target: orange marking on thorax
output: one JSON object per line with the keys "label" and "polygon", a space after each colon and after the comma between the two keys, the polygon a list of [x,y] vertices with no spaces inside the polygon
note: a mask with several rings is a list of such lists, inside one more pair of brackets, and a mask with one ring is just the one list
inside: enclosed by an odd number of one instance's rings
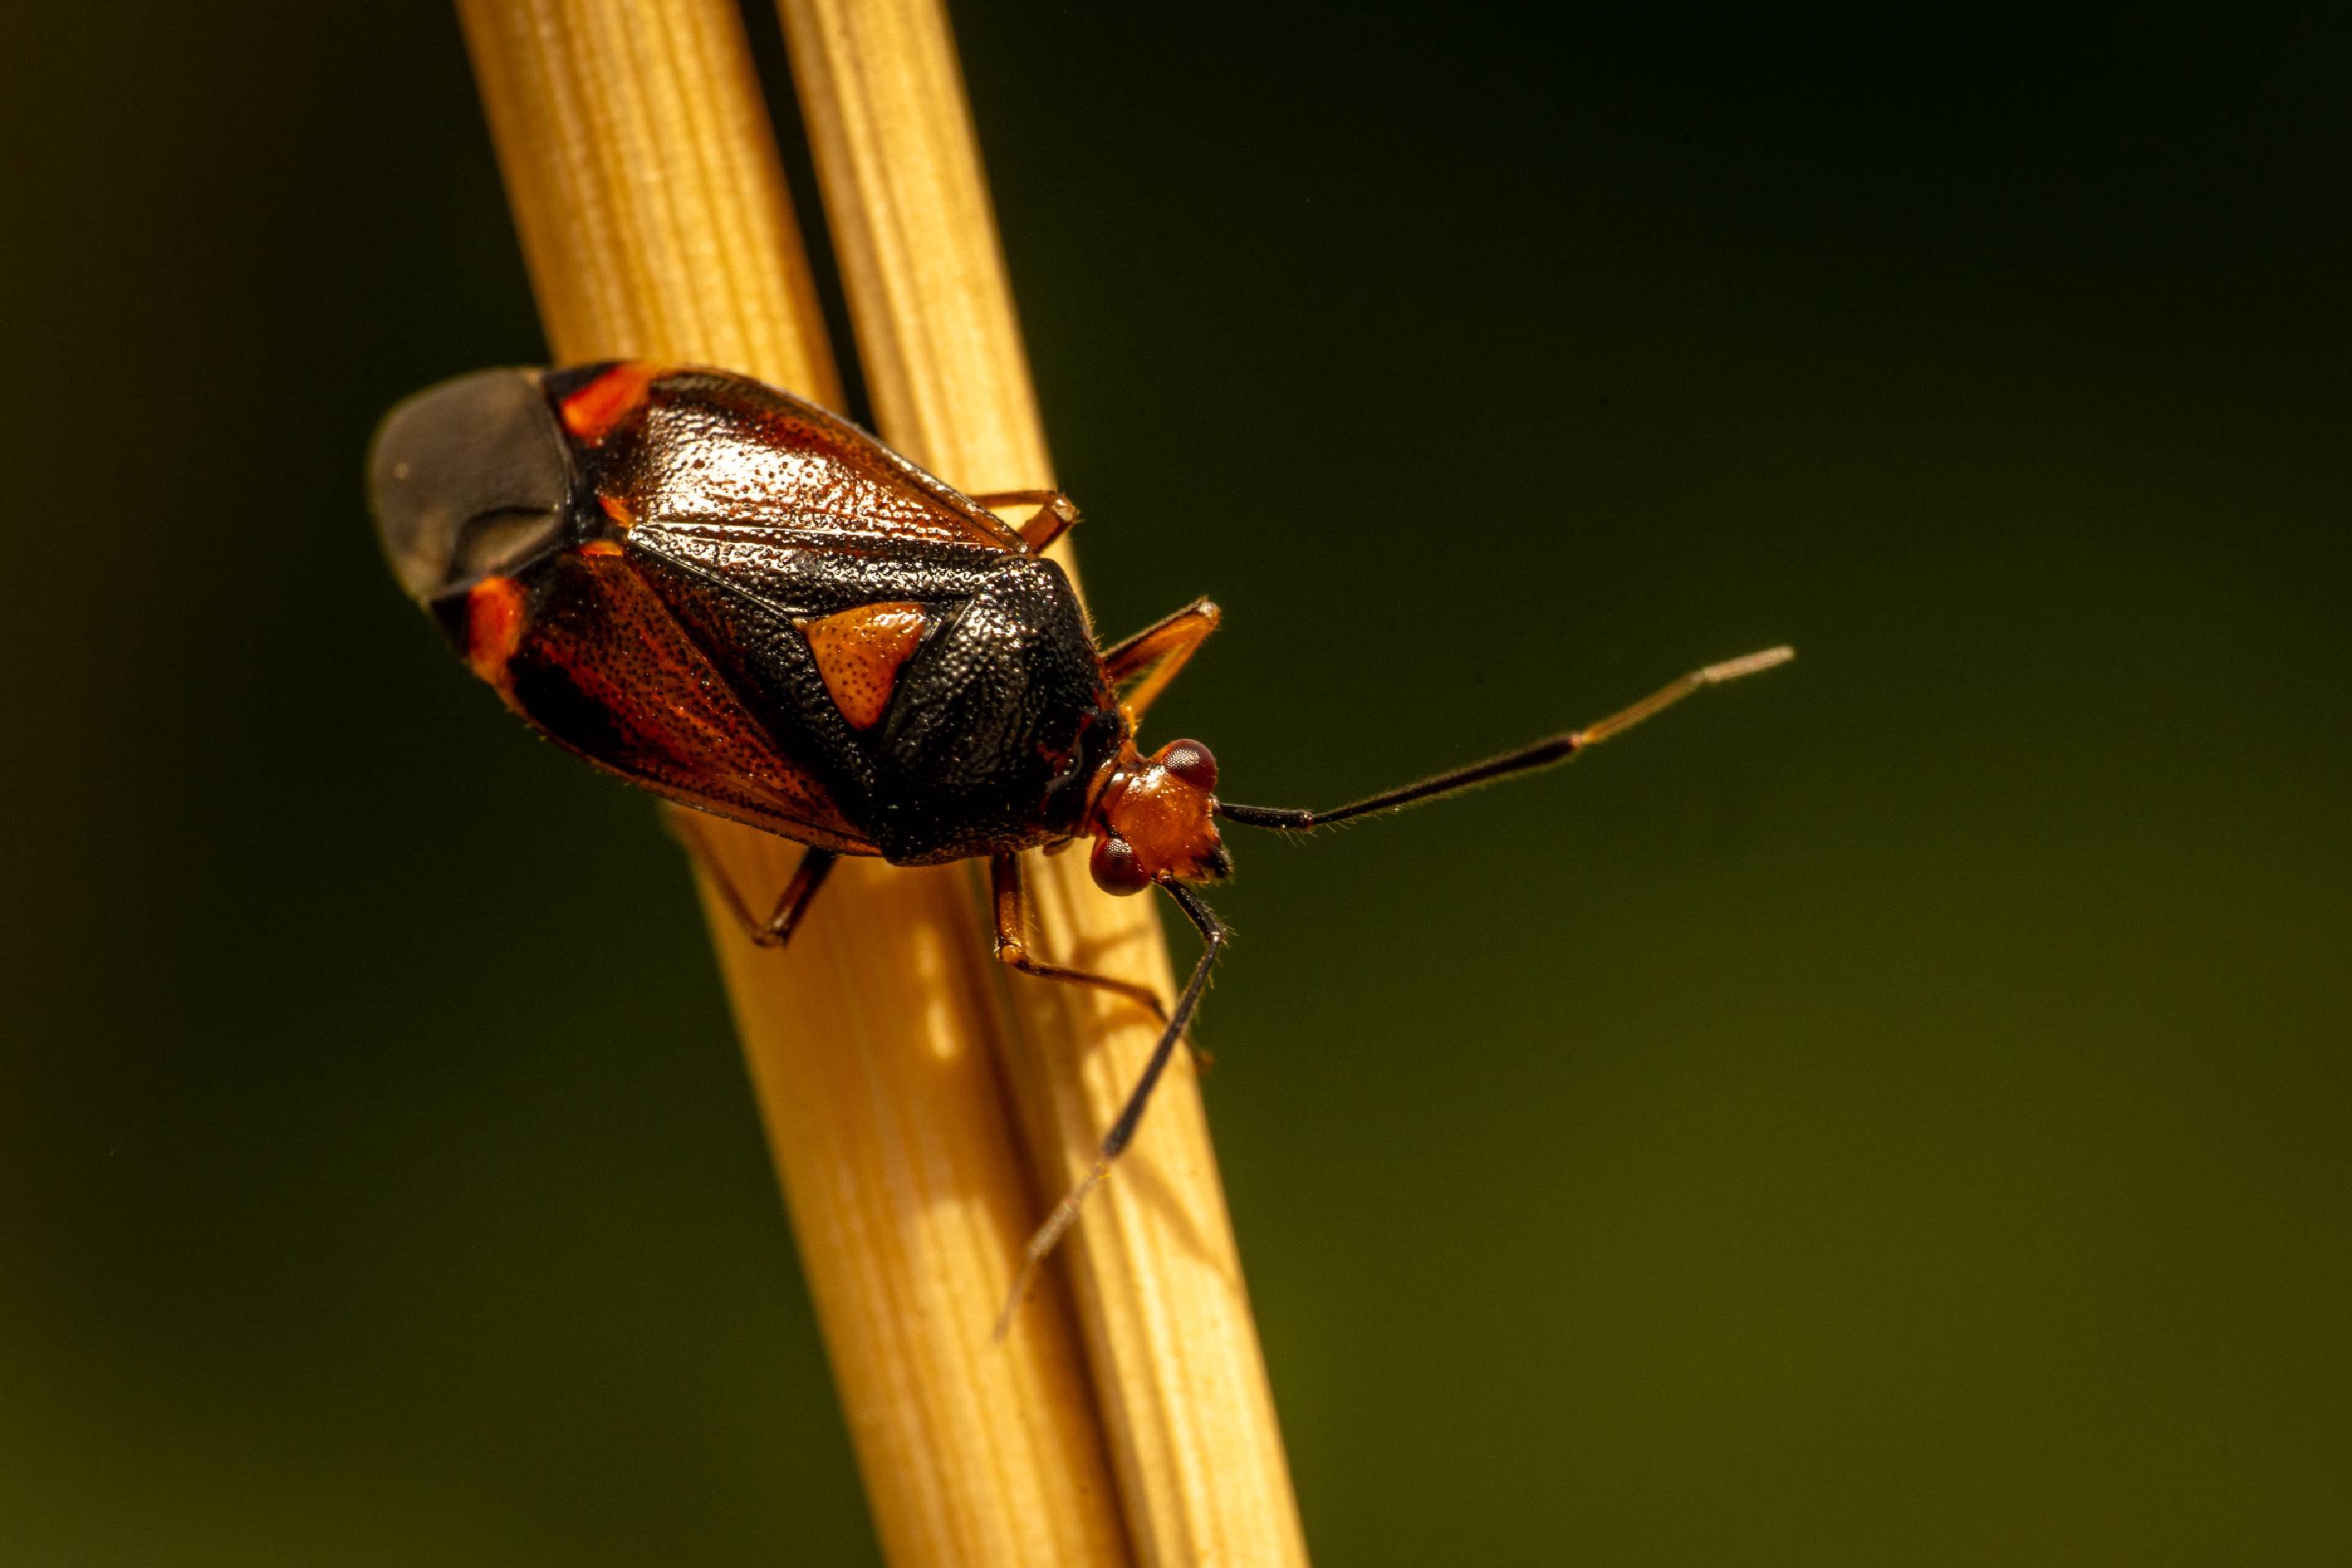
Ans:
{"label": "orange marking on thorax", "polygon": [[481,679],[504,688],[508,662],[520,644],[526,616],[523,590],[512,578],[490,575],[475,584],[467,595],[467,663]]}
{"label": "orange marking on thorax", "polygon": [[624,554],[623,546],[617,542],[607,540],[594,540],[581,544],[578,548],[580,553],[586,556],[617,558]]}
{"label": "orange marking on thorax", "polygon": [[613,428],[645,401],[650,381],[660,374],[660,367],[631,361],[617,365],[565,397],[559,407],[565,428],[582,442],[593,445],[601,441]]}
{"label": "orange marking on thorax", "polygon": [[599,492],[597,499],[601,509],[610,521],[625,531],[634,528],[636,521],[624,500],[607,493]]}
{"label": "orange marking on thorax", "polygon": [[822,679],[843,717],[856,729],[867,729],[879,721],[888,706],[899,671],[919,644],[928,623],[921,605],[907,601],[868,605],[797,623],[814,655]]}

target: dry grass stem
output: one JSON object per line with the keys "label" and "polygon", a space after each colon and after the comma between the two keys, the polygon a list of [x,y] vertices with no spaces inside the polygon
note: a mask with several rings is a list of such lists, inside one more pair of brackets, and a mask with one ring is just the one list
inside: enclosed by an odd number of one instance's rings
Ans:
{"label": "dry grass stem", "polygon": [[[1000,981],[981,943],[982,918],[967,879],[953,869],[916,874],[850,860],[786,952],[753,949],[705,887],[705,900],[885,1552],[895,1564],[1119,1564],[1129,1557],[1076,1338],[1060,1290],[1043,1291],[1002,1346],[990,1343],[987,1326],[1036,1206],[995,1062],[1003,1016]],[[736,367],[826,402],[838,394],[735,9],[716,0],[459,0],[462,18],[555,361],[634,356]],[[715,822],[709,835],[733,883],[752,891],[782,887],[798,847]]]}
{"label": "dry grass stem", "polygon": [[[968,492],[1045,488],[1052,477],[950,33],[936,0],[781,0],[793,65],[877,416],[885,437]],[[1181,1058],[1160,1089],[1137,1142],[1065,1243],[1133,1542],[1145,1563],[1280,1568],[1307,1557],[1257,1341],[1191,1064]],[[1004,974],[999,986],[1016,1026],[1006,1034],[1007,1060],[1046,1203],[1081,1176],[1139,1073],[1158,1030],[1138,1007],[1096,992]],[[1152,899],[1116,900],[1098,892],[1077,855],[1028,858],[1046,955],[1151,984],[1167,995],[1171,978]]]}

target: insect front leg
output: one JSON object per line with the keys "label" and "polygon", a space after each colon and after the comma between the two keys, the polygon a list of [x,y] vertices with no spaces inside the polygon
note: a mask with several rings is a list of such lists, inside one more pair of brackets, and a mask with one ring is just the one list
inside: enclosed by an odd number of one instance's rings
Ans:
{"label": "insect front leg", "polygon": [[1130,725],[1139,721],[1147,709],[1221,621],[1221,610],[1204,597],[1153,624],[1108,649],[1103,655],[1104,668],[1114,688],[1119,689]]}
{"label": "insect front leg", "polygon": [[995,956],[1003,963],[1024,973],[1042,978],[1092,986],[1123,996],[1144,1007],[1164,1024],[1168,1013],[1159,995],[1147,986],[1087,971],[1050,963],[1031,956],[1027,947],[1028,912],[1025,883],[1017,854],[1001,853],[990,857],[991,899],[995,931]]}
{"label": "insect front leg", "polygon": [[1056,1205],[1024,1247],[1021,1264],[995,1326],[995,1338],[1002,1340],[1045,1259],[1076,1219],[1087,1197],[1099,1186],[1131,1142],[1156,1089],[1198,1005],[1211,970],[1229,935],[1222,922],[1189,888],[1172,882],[1162,884],[1199,931],[1204,946],[1156,1045],[1087,1171]]}
{"label": "insect front leg", "polygon": [[711,850],[695,817],[697,814],[674,806],[665,807],[666,823],[709,879],[750,941],[758,946],[785,946],[840,856],[836,852],[816,847],[807,848],[765,920],[755,915]]}
{"label": "insect front leg", "polygon": [[1041,552],[1080,520],[1077,510],[1067,495],[1055,489],[996,492],[971,497],[977,504],[994,511],[1009,506],[1035,505],[1039,510],[1015,530],[1033,552]]}

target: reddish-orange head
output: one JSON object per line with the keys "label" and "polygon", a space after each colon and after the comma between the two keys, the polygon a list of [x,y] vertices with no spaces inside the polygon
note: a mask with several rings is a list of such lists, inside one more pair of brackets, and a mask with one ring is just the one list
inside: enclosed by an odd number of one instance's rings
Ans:
{"label": "reddish-orange head", "polygon": [[1097,836],[1089,865],[1097,884],[1115,894],[1133,894],[1157,882],[1198,883],[1222,880],[1232,868],[1214,820],[1217,766],[1209,750],[1200,742],[1178,739],[1147,758],[1128,742],[1106,768],[1106,776],[1088,813],[1087,830]]}

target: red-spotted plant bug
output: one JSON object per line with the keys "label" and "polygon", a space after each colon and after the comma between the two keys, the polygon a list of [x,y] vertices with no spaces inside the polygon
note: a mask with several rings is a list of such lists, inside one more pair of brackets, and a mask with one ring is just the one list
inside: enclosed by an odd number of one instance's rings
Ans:
{"label": "red-spotted plant bug", "polygon": [[[808,846],[797,870],[763,919],[725,880],[718,884],[755,942],[787,942],[841,855],[871,855],[905,866],[982,857],[990,860],[997,956],[1016,970],[1128,995],[1164,1019],[1159,1041],[1087,1175],[1056,1206],[1028,1245],[1024,1282],[1129,1142],[1194,1011],[1226,931],[1194,889],[1230,874],[1218,820],[1290,833],[1409,805],[1565,760],[1702,688],[1775,666],[1791,656],[1780,647],[1701,668],[1600,722],[1328,811],[1268,808],[1223,801],[1210,750],[1182,739],[1146,754],[1134,741],[1146,710],[1218,623],[1218,608],[1202,599],[1108,648],[1100,648],[1066,575],[1040,552],[1078,517],[1058,491],[966,497],[824,410],[739,374],[622,362],[551,372],[487,371],[432,388],[395,408],[379,432],[371,461],[372,500],[384,550],[403,585],[509,707],[562,746],[677,805],[738,821]],[[1205,947],[1171,1009],[1148,989],[1032,955],[1018,851],[1090,838],[1093,879],[1113,894],[1164,889],[1202,934]],[[1017,530],[991,509],[1034,507]],[[699,854],[690,814],[677,813],[682,838]]]}

